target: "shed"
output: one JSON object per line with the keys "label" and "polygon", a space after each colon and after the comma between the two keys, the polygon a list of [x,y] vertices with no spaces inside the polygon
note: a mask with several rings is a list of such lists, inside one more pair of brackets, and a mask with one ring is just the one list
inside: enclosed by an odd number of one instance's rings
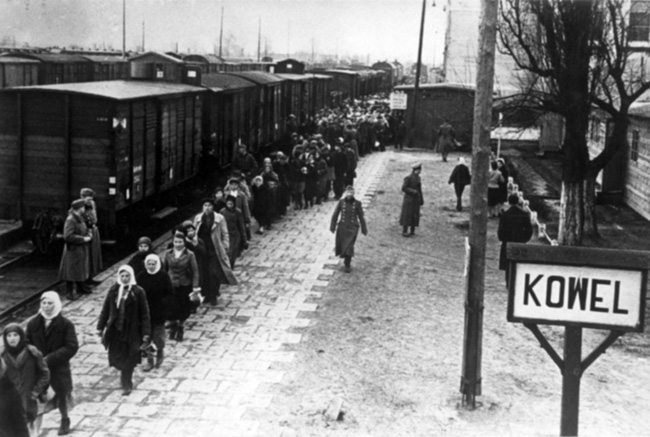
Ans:
{"label": "shed", "polygon": [[87,83],[78,83],[11,88],[0,92],[0,185],[5,188],[0,200],[0,218],[30,221],[40,212],[51,208],[64,215],[73,199],[78,198],[80,187],[94,188],[101,223],[112,228],[119,222],[118,213],[142,201],[155,201],[159,195],[197,174],[200,150],[201,106],[204,89],[181,84],[116,80]]}
{"label": "shed", "polygon": [[441,83],[437,84],[423,84],[419,86],[417,113],[413,121],[413,113],[414,85],[404,85],[395,87],[396,91],[404,92],[407,96],[407,109],[405,115],[407,130],[414,126],[413,138],[414,144],[419,147],[433,148],[437,141],[439,126],[447,119],[453,127],[456,133],[456,139],[464,146],[471,146],[473,127],[474,87],[470,85],[450,83]]}
{"label": "shed", "polygon": [[305,70],[305,63],[304,63],[292,58],[288,58],[277,62],[275,68],[275,73],[277,74],[281,73],[296,74],[304,74]]}

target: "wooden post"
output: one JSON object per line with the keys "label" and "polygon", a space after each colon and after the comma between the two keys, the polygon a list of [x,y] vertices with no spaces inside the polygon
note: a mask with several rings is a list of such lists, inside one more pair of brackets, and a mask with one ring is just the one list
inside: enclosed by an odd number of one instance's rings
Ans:
{"label": "wooden post", "polygon": [[465,316],[467,330],[464,341],[464,358],[461,391],[464,397],[462,402],[469,408],[475,408],[475,397],[481,393],[482,324],[485,272],[485,259],[487,232],[487,193],[488,173],[490,154],[490,139],[494,74],[494,67],[498,0],[482,0],[482,11],[480,29],[476,93],[475,97],[472,151],[472,183],[470,193],[470,229],[469,240],[471,248],[468,275],[468,293]]}
{"label": "wooden post", "polygon": [[409,130],[408,143],[411,147],[414,145],[415,131],[417,112],[417,107],[419,87],[421,72],[421,65],[424,29],[426,6],[426,0],[423,0],[422,8],[420,32],[419,38],[418,53],[416,68],[416,74],[414,87],[412,111]]}
{"label": "wooden post", "polygon": [[582,328],[573,326],[566,326],[565,330],[564,353],[564,360],[562,389],[561,412],[561,436],[578,436],[578,431],[579,415],[580,385],[582,370],[581,360]]}

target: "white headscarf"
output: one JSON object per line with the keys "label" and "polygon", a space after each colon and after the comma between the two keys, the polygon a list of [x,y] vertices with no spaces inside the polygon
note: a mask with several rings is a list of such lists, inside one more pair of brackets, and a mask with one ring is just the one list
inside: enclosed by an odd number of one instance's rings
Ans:
{"label": "white headscarf", "polygon": [[60,314],[62,307],[62,305],[59,294],[55,291],[46,291],[41,295],[40,299],[41,303],[44,299],[52,300],[54,304],[54,310],[52,314],[48,316],[43,310],[44,309],[39,309],[39,312],[44,319],[48,321],[52,320],[54,318]]}
{"label": "white headscarf", "polygon": [[153,273],[149,273],[148,269],[147,272],[148,273],[152,275],[158,273],[161,269],[161,262],[160,257],[156,254],[149,254],[145,259],[145,268],[146,270],[146,265],[148,261],[153,260],[156,262],[156,267],[154,272]]}
{"label": "white headscarf", "polygon": [[[136,284],[135,275],[133,270],[131,266],[127,265],[123,265],[118,268],[117,275],[117,282],[119,286],[117,301],[116,300],[118,307],[123,297],[126,298],[126,296],[130,291],[132,286]],[[126,271],[130,273],[130,280],[128,284],[122,284],[120,280],[120,274],[122,271]]]}
{"label": "white headscarf", "polygon": [[459,161],[459,164],[464,165],[466,164],[464,157],[460,157],[458,161]]}

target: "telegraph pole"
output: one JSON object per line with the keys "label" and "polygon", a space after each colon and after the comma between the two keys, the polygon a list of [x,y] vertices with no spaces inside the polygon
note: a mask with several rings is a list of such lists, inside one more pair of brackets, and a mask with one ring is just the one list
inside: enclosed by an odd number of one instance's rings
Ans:
{"label": "telegraph pole", "polygon": [[221,23],[220,27],[219,46],[219,56],[221,59],[222,55],[222,49],[223,31],[223,27],[224,9],[222,5],[221,12]]}
{"label": "telegraph pole", "polygon": [[123,0],[123,33],[122,50],[122,54],[123,58],[126,58],[126,0]]}
{"label": "telegraph pole", "polygon": [[474,409],[476,404],[476,396],[481,395],[481,378],[482,334],[485,276],[485,259],[487,232],[487,190],[490,153],[490,139],[494,74],[494,69],[498,0],[482,0],[482,4],[476,84],[472,146],[472,182],[470,194],[470,205],[469,258],[467,276],[467,296],[465,306],[465,328],[461,385],[461,391],[465,408]]}
{"label": "telegraph pole", "polygon": [[417,109],[419,86],[421,71],[421,66],[424,30],[426,6],[426,0],[423,0],[422,6],[421,21],[419,40],[417,61],[416,68],[416,74],[414,88],[412,111],[409,130],[409,145],[413,146],[415,134],[415,124],[417,113]]}
{"label": "telegraph pole", "polygon": [[261,17],[259,17],[258,20],[258,39],[257,58],[257,62],[260,62],[261,58]]}
{"label": "telegraph pole", "polygon": [[143,19],[142,24],[142,52],[145,52],[145,22]]}

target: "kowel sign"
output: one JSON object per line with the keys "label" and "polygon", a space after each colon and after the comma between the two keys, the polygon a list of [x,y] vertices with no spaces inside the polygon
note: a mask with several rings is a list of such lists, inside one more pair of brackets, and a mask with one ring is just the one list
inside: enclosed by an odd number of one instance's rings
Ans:
{"label": "kowel sign", "polygon": [[[529,245],[509,243],[507,247],[507,257],[509,261],[509,277],[508,322],[521,322],[531,330],[542,346],[560,369],[563,376],[561,424],[561,435],[578,435],[578,428],[580,379],[585,370],[612,344],[626,332],[643,332],[647,276],[650,268],[650,252],[626,251],[560,246]],[[582,359],[582,327],[610,330],[609,336],[586,357]],[[558,354],[539,329],[537,324],[566,325],[563,358]]]}

